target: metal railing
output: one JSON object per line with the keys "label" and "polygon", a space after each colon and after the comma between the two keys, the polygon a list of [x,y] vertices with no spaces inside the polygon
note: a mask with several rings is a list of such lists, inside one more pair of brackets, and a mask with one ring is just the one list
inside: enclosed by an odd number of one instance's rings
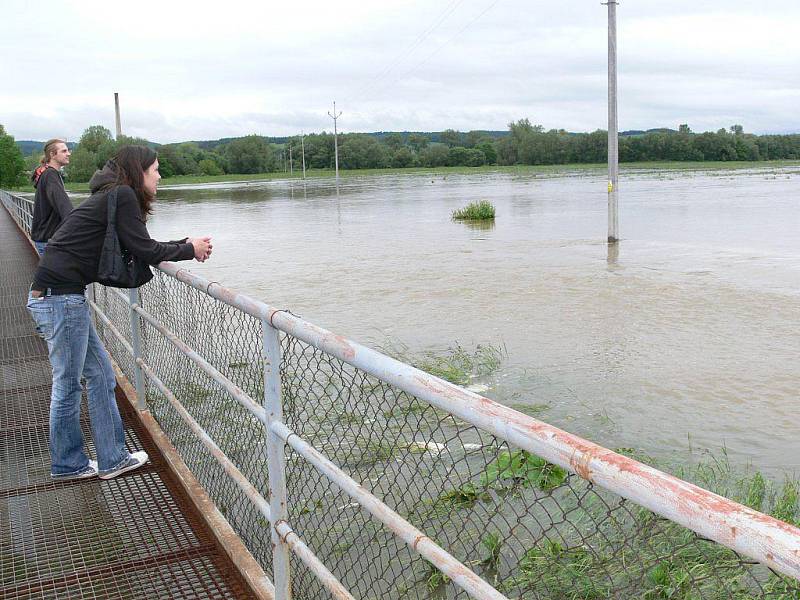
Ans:
{"label": "metal railing", "polygon": [[[152,282],[128,293],[96,285],[94,307],[103,341],[130,381],[135,381],[141,409],[146,405],[244,542],[274,580],[276,597],[447,598],[796,598],[800,592],[800,530],[793,525],[727,499],[470,392],[197,275],[175,264],[162,262]],[[797,495],[783,502],[783,519],[797,518]],[[19,201],[5,194],[2,199],[13,216]]]}
{"label": "metal railing", "polygon": [[34,203],[33,199],[25,198],[10,194],[4,190],[0,190],[0,199],[19,227],[30,237]]}

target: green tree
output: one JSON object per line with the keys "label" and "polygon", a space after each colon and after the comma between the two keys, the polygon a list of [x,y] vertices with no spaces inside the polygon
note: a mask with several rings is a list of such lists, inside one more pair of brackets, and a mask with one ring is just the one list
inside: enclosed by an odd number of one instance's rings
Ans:
{"label": "green tree", "polygon": [[439,134],[439,142],[446,144],[450,148],[458,146],[462,146],[462,133],[452,129],[447,129]]}
{"label": "green tree", "polygon": [[485,132],[476,130],[472,130],[467,133],[464,140],[464,146],[468,148],[476,148],[481,144],[485,142],[491,142],[490,136]]}
{"label": "green tree", "polygon": [[377,168],[387,168],[390,164],[390,158],[389,149],[372,136],[361,134],[348,134],[340,137],[339,160],[341,168],[348,169]]}
{"label": "green tree", "polygon": [[394,132],[388,134],[383,138],[383,142],[393,153],[404,146],[404,142],[402,134]]}
{"label": "green tree", "polygon": [[420,153],[420,163],[427,167],[438,167],[448,165],[449,151],[446,145],[439,143],[435,143],[430,145]]}
{"label": "green tree", "polygon": [[108,129],[100,125],[94,125],[89,127],[84,131],[79,140],[78,145],[80,147],[91,153],[96,153],[101,146],[105,143],[114,141],[113,140],[111,133]]}
{"label": "green tree", "polygon": [[24,171],[25,167],[25,161],[21,151],[15,141],[14,137],[7,133],[2,125],[0,125],[0,187],[14,187],[20,185],[24,185],[25,177]]}
{"label": "green tree", "polygon": [[408,144],[418,153],[422,150],[427,147],[430,140],[428,136],[421,134],[413,133],[408,135]]}
{"label": "green tree", "polygon": [[334,167],[334,135],[323,131],[321,134],[311,134],[306,136],[304,144],[307,167],[318,169],[328,169]]}
{"label": "green tree", "polygon": [[65,168],[66,176],[70,181],[79,182],[88,182],[97,169],[97,157],[95,153],[88,150],[83,146],[79,144],[71,155],[69,165]]}
{"label": "green tree", "polygon": [[416,156],[413,151],[408,148],[403,147],[396,150],[393,155],[391,161],[391,166],[395,168],[406,168],[415,166],[416,160]]}
{"label": "green tree", "polygon": [[210,158],[203,158],[198,164],[200,171],[205,175],[223,175],[223,170],[219,164]]}
{"label": "green tree", "polygon": [[461,146],[450,147],[448,151],[447,166],[467,166],[469,157],[468,149]]}
{"label": "green tree", "polygon": [[[97,168],[102,168],[109,159],[114,156],[119,148],[126,145],[140,145],[154,147],[154,144],[143,138],[121,135],[116,140],[110,139],[102,142],[94,153],[97,161]],[[79,143],[78,148],[82,145]]]}
{"label": "green tree", "polygon": [[479,143],[475,148],[479,150],[483,153],[485,160],[485,164],[492,165],[497,164],[497,152],[494,145],[491,140],[487,140]]}
{"label": "green tree", "polygon": [[264,137],[256,135],[249,135],[242,138],[235,139],[225,146],[224,154],[229,164],[229,172],[242,174],[263,173],[275,170],[275,158],[273,149]]}

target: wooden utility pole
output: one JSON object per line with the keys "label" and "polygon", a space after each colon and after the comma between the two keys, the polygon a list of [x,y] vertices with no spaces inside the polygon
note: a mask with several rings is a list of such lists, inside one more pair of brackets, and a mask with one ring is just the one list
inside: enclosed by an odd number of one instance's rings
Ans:
{"label": "wooden utility pole", "polygon": [[336,110],[336,105],[334,100],[333,105],[333,115],[329,110],[328,114],[334,121],[334,125],[335,135],[334,139],[335,145],[335,162],[336,182],[337,188],[339,183],[339,176],[338,153],[338,139],[337,120],[342,113],[341,110],[337,115]]}
{"label": "wooden utility pole", "polygon": [[618,125],[617,102],[617,64],[616,7],[618,3],[616,0],[610,0],[604,4],[608,6],[608,243],[615,243],[619,241],[618,188]]}
{"label": "wooden utility pole", "polygon": [[122,134],[120,113],[119,98],[119,94],[116,92],[114,93],[115,111],[116,138],[119,139]]}

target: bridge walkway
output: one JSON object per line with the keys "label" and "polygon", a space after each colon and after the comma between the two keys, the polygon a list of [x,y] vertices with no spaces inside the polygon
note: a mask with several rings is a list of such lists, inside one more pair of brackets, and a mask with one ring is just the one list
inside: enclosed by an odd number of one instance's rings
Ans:
{"label": "bridge walkway", "polygon": [[[36,334],[25,305],[28,287],[37,262],[36,255],[5,209],[0,209],[0,598],[198,598],[248,598],[253,596],[175,476],[134,409],[118,388],[118,402],[125,424],[128,449],[145,449],[152,459],[147,466],[109,481],[94,479],[55,483],[49,477],[48,418],[51,377],[46,345]],[[94,454],[84,396],[83,427],[90,455]]]}

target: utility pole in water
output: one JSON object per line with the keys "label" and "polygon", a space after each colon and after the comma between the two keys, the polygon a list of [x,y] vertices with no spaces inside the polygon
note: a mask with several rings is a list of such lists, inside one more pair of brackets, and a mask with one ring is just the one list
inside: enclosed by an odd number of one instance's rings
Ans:
{"label": "utility pole in water", "polygon": [[302,160],[303,178],[305,181],[306,175],[306,169],[304,151],[304,132],[301,132],[301,150]]}
{"label": "utility pole in water", "polygon": [[619,242],[618,189],[618,125],[617,102],[617,86],[616,7],[618,3],[616,0],[610,0],[604,3],[608,8],[608,180],[608,243],[613,244]]}
{"label": "utility pole in water", "polygon": [[289,169],[290,175],[293,175],[293,164],[292,151],[292,147],[290,143],[289,145]]}
{"label": "utility pole in water", "polygon": [[119,94],[116,92],[114,93],[115,111],[116,138],[119,139],[122,134],[121,125],[120,111],[119,102]]}
{"label": "utility pole in water", "polygon": [[333,105],[333,115],[329,110],[328,115],[334,120],[335,138],[334,136],[335,146],[335,161],[336,183],[338,188],[339,180],[338,151],[338,139],[337,120],[342,113],[341,110],[337,115],[336,110],[336,105],[334,100]]}

